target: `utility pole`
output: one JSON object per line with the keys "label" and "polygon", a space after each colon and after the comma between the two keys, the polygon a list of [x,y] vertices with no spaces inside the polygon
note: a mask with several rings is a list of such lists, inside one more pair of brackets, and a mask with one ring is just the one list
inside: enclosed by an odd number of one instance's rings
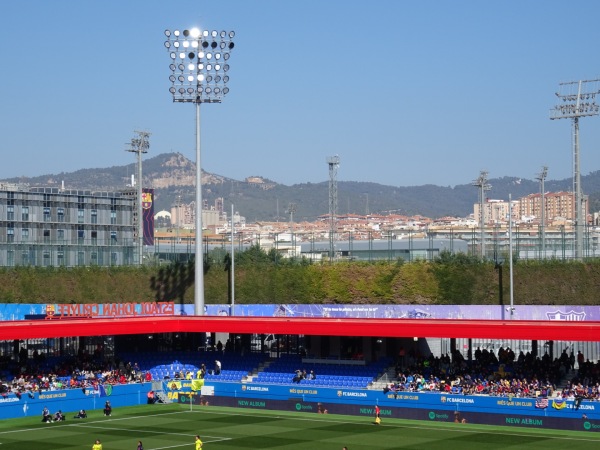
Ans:
{"label": "utility pole", "polygon": [[294,214],[296,211],[296,204],[294,203],[289,203],[288,207],[287,212],[290,216],[289,222],[290,240],[290,244],[292,247],[292,254],[294,257],[296,256],[295,251],[294,240],[293,235],[294,237],[294,225],[293,218]]}
{"label": "utility pole", "polygon": [[481,259],[485,259],[485,227],[484,214],[485,192],[491,190],[491,185],[488,184],[488,178],[487,180],[488,172],[486,171],[481,171],[479,177],[474,181],[473,181],[472,185],[478,187],[479,191],[478,199],[479,203],[479,214],[480,238],[480,255]]}
{"label": "utility pole", "polygon": [[599,115],[599,106],[595,99],[600,92],[600,79],[593,79],[559,83],[559,91],[555,93],[560,101],[550,112],[550,120],[566,118],[572,119],[573,171],[573,188],[575,199],[575,253],[574,258],[579,261],[583,260],[583,237],[586,218],[584,218],[583,207],[585,201],[581,187],[579,133],[579,117]]}
{"label": "utility pole", "polygon": [[136,226],[138,257],[138,264],[143,265],[143,223],[142,174],[142,154],[148,152],[149,146],[149,137],[151,133],[144,131],[135,131],[137,136],[131,139],[130,148],[125,151],[137,153],[137,164],[138,174],[136,182],[137,192],[137,212],[135,216],[134,223]]}
{"label": "utility pole", "polygon": [[337,155],[327,158],[327,163],[329,167],[329,250],[330,262],[334,261],[335,251],[334,247],[337,218],[337,202],[338,198],[337,191],[337,170],[340,163],[340,157]]}
{"label": "utility pole", "polygon": [[540,230],[541,250],[542,259],[546,259],[545,240],[545,211],[546,207],[545,202],[545,186],[544,186],[547,175],[548,168],[543,165],[541,173],[537,175],[536,179],[540,182],[541,199],[540,212],[541,226]]}

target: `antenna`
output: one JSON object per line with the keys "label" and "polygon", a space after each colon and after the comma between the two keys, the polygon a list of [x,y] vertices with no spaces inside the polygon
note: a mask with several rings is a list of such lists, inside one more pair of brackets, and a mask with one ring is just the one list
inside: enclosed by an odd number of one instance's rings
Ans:
{"label": "antenna", "polygon": [[600,92],[600,79],[593,79],[559,83],[559,92],[554,93],[560,101],[550,112],[550,120],[566,118],[572,119],[573,171],[573,189],[575,197],[575,260],[583,260],[583,235],[585,223],[583,215],[583,206],[584,200],[581,184],[579,138],[579,117],[599,115],[599,106],[595,99]]}

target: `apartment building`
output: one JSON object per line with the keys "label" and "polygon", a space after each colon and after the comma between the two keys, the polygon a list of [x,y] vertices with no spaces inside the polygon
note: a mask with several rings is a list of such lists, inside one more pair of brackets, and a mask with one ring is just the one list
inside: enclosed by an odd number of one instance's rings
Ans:
{"label": "apartment building", "polygon": [[130,191],[98,192],[52,188],[40,188],[14,184],[0,183],[0,266],[63,266],[68,267],[89,265],[108,266],[137,264],[135,218],[137,196]]}

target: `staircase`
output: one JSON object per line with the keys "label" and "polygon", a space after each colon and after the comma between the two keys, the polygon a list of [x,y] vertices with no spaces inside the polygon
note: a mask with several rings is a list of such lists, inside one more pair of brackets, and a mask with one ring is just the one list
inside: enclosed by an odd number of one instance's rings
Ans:
{"label": "staircase", "polygon": [[172,403],[172,400],[162,391],[156,391],[155,394],[158,402],[166,404],[168,404]]}
{"label": "staircase", "polygon": [[390,384],[394,379],[395,381],[397,376],[395,366],[391,366],[393,367],[389,367],[385,373],[375,381],[371,383],[368,387],[369,390],[381,390]]}

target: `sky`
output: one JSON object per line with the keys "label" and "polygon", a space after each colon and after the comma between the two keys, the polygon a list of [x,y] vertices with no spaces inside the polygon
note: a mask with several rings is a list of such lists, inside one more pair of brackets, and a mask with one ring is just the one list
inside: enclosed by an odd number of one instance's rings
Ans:
{"label": "sky", "polygon": [[[397,186],[469,184],[485,169],[491,178],[510,176],[532,179],[547,165],[549,181],[572,177],[571,119],[549,120],[549,111],[557,102],[558,83],[599,78],[600,2],[594,0],[420,1],[388,0],[317,0],[129,1],[22,0],[3,3],[0,20],[3,36],[0,47],[0,179],[70,172],[81,169],[120,166],[135,162],[135,155],[126,151],[136,129],[151,132],[148,157],[176,151],[195,161],[195,105],[173,102],[169,90],[170,58],[164,44],[164,30],[193,28],[236,31],[235,44],[230,61],[230,91],[222,103],[201,105],[202,169],[237,180],[258,175],[285,185],[329,180],[328,157],[339,155],[338,181],[362,181]],[[600,116],[580,120],[581,171],[583,175],[600,169]]]}

